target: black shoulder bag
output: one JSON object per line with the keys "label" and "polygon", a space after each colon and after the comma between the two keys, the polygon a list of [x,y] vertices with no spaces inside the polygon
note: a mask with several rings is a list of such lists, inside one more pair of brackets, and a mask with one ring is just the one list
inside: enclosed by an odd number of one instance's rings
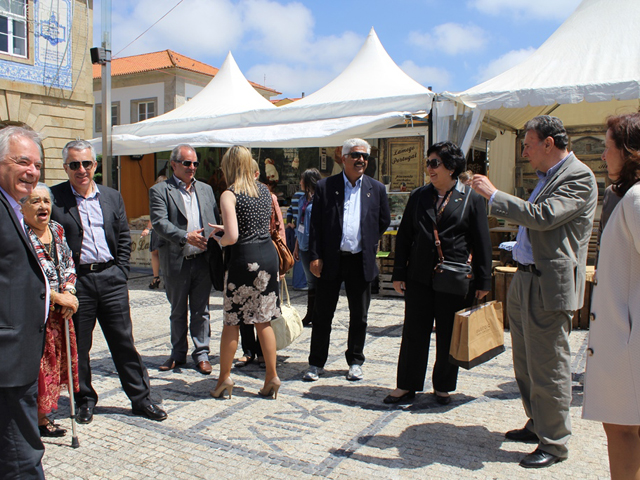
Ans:
{"label": "black shoulder bag", "polygon": [[[470,285],[473,275],[471,264],[472,254],[470,254],[466,263],[461,263],[445,260],[441,247],[441,242],[439,238],[436,221],[433,221],[433,228],[439,263],[435,266],[432,281],[432,287],[434,291],[462,296],[466,296],[469,291]],[[464,216],[470,192],[466,192],[466,196],[460,218],[461,220]]]}

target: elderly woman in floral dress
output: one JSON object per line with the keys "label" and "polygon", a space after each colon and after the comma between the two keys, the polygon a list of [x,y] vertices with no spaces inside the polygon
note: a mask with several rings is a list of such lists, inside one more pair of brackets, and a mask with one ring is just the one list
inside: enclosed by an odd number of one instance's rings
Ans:
{"label": "elderly woman in floral dress", "polygon": [[[31,194],[20,201],[27,235],[34,246],[44,272],[47,276],[51,291],[50,295],[51,307],[46,325],[45,344],[38,382],[38,420],[41,437],[59,437],[65,435],[66,431],[52,421],[47,416],[52,410],[56,410],[62,386],[68,384],[68,364],[64,330],[64,323],[77,311],[78,301],[75,295],[76,273],[71,251],[66,242],[63,226],[51,220],[51,196],[47,185],[39,183]],[[73,322],[69,322],[70,334],[70,346],[73,368],[73,382],[78,392],[77,352],[75,332]]]}
{"label": "elderly woman in floral dress", "polygon": [[229,376],[237,347],[240,323],[253,324],[257,331],[264,359],[266,370],[264,387],[257,393],[265,397],[276,397],[280,384],[276,369],[276,347],[275,336],[270,322],[280,315],[278,292],[279,259],[270,237],[270,223],[272,207],[272,198],[266,186],[256,181],[250,151],[244,147],[234,146],[227,151],[222,160],[221,167],[229,188],[222,193],[220,204],[224,226],[212,225],[214,232],[225,232],[218,240],[221,246],[227,247],[226,252],[230,257],[225,279],[223,329],[221,338],[220,373],[216,387],[210,392],[214,398],[222,398],[226,390],[231,397],[234,383]]}

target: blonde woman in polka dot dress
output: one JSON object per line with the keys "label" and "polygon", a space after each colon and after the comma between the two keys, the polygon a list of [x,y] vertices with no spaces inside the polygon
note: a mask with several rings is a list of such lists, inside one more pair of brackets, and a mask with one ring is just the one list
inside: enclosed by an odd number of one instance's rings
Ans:
{"label": "blonde woman in polka dot dress", "polygon": [[225,232],[217,241],[224,247],[229,260],[225,279],[223,325],[220,358],[220,373],[216,387],[210,393],[216,398],[223,398],[225,390],[230,398],[234,384],[230,376],[234,356],[237,349],[240,323],[251,324],[256,328],[262,349],[266,368],[264,387],[258,393],[262,396],[276,398],[280,383],[276,370],[276,341],[270,322],[280,315],[278,292],[278,256],[271,240],[269,229],[271,213],[271,196],[266,186],[255,180],[250,150],[241,146],[234,146],[227,151],[220,164],[229,188],[222,193],[220,203],[224,226],[212,225],[214,232]]}

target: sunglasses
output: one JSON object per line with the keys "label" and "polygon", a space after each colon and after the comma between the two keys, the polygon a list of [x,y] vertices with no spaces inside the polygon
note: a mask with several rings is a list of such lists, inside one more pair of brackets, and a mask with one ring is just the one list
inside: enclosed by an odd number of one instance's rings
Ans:
{"label": "sunglasses", "polygon": [[441,159],[433,158],[435,159],[427,159],[426,162],[427,167],[429,167],[433,169],[435,169],[437,168],[443,163]]}
{"label": "sunglasses", "polygon": [[352,159],[357,159],[360,157],[364,158],[363,159],[363,160],[368,161],[370,155],[368,153],[360,152],[350,152],[349,155]]}
{"label": "sunglasses", "polygon": [[199,161],[176,161],[176,163],[180,163],[181,164],[187,168],[189,168],[193,165],[194,168],[198,168],[198,167],[200,163]]}
{"label": "sunglasses", "polygon": [[93,161],[86,160],[84,161],[76,161],[70,162],[66,164],[70,170],[75,171],[79,169],[81,165],[85,170],[89,170],[93,165]]}

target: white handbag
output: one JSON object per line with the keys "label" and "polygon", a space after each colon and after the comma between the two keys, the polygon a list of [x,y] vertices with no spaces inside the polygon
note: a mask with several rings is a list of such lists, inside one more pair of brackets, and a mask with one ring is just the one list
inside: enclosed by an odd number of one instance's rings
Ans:
{"label": "white handbag", "polygon": [[[301,318],[295,307],[291,306],[286,280],[282,278],[281,285],[280,306],[281,312],[281,316],[270,322],[276,338],[276,349],[279,350],[286,348],[288,346],[300,336],[303,330],[303,326]],[[286,303],[283,301],[286,293]]]}

